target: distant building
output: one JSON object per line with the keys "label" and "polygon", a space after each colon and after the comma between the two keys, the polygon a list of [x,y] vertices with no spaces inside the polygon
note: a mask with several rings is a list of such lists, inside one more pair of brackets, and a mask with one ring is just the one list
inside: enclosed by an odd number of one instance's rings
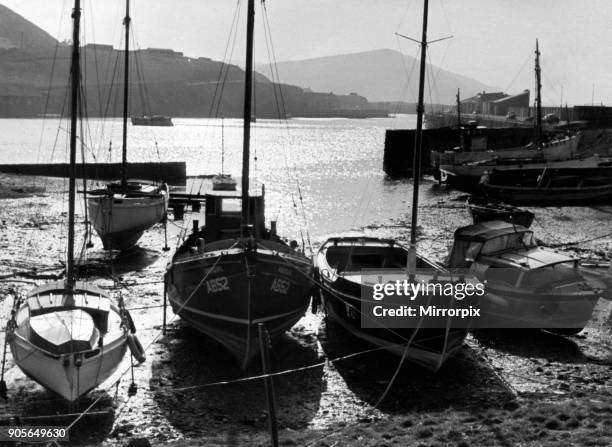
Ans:
{"label": "distant building", "polygon": [[183,52],[177,52],[171,49],[157,48],[149,48],[142,50],[138,50],[146,54],[153,55],[171,57],[183,57]]}
{"label": "distant building", "polygon": [[472,97],[465,99],[461,101],[461,112],[466,113],[489,114],[488,108],[488,104],[496,100],[503,98],[508,97],[508,95],[502,92],[487,93],[484,91]]}
{"label": "distant building", "polygon": [[529,107],[530,92],[526,89],[521,93],[514,95],[508,96],[492,101],[487,104],[487,114],[502,116],[504,116],[509,112],[510,108],[514,108]]}
{"label": "distant building", "polygon": [[103,44],[89,43],[85,45],[85,49],[90,49],[98,51],[113,51],[113,46],[111,45]]}

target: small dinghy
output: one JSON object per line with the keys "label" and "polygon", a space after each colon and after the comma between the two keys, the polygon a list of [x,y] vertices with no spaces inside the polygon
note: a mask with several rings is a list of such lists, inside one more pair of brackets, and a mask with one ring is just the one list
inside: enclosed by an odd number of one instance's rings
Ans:
{"label": "small dinghy", "polygon": [[472,196],[468,199],[467,204],[472,216],[474,224],[494,220],[500,220],[529,228],[535,219],[535,215],[532,212],[500,202]]}

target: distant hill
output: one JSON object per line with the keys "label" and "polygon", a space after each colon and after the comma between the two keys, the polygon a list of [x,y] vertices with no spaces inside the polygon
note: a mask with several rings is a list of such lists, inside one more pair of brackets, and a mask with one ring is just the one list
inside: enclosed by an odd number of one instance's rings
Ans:
{"label": "distant hill", "polygon": [[4,5],[0,5],[0,48],[6,49],[11,48],[36,48],[53,47],[57,44],[56,40],[46,32],[11,10]]}
{"label": "distant hill", "polygon": [[[170,49],[149,48],[130,52],[130,114],[163,114],[173,116],[214,116],[237,117],[242,115],[244,88],[244,70],[236,65],[228,65],[204,57],[190,58]],[[0,5],[0,117],[29,117],[41,115],[66,113],[66,90],[69,73],[71,50],[65,43],[59,43],[46,32],[4,6]],[[386,116],[386,109],[374,109],[363,96],[355,95],[338,95],[308,91],[296,86],[274,84],[263,75],[256,72],[254,94],[255,115],[259,117],[277,117],[285,115],[317,117],[324,116],[344,116],[353,117]],[[122,114],[123,52],[108,45],[88,44],[81,48],[83,80],[88,116],[118,116]],[[281,87],[284,106],[280,111],[276,101]],[[222,90],[218,84],[219,78],[225,82]],[[223,67],[223,77],[219,75]]]}
{"label": "distant hill", "polygon": [[[413,102],[417,99],[411,95],[407,85],[407,72],[412,73],[409,80],[412,91],[416,96],[418,88],[418,60],[394,50],[382,49],[370,51],[294,61],[286,61],[277,63],[280,79],[283,82],[318,91],[332,92],[336,94],[347,94],[354,92],[364,96],[370,101],[386,102],[401,101]],[[488,86],[473,79],[432,66],[428,65],[428,70],[435,75],[435,86],[431,86],[431,101],[446,104],[454,104],[457,88],[461,89],[463,97],[473,96],[477,92],[499,90],[494,87]],[[256,69],[265,74],[271,73],[268,65],[259,65]],[[430,101],[428,93],[425,100]]]}

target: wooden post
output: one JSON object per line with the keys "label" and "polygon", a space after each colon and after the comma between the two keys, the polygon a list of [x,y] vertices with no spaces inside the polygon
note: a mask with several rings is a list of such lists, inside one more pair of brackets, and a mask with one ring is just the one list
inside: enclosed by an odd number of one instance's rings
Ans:
{"label": "wooden post", "polygon": [[162,334],[166,336],[166,322],[167,302],[167,285],[166,281],[167,281],[166,277],[164,277],[164,281],[163,300],[163,317]]}
{"label": "wooden post", "polygon": [[[270,435],[273,447],[278,447],[279,443],[277,422],[275,408],[275,401],[273,381],[272,376],[266,376],[264,379],[265,384],[268,413]],[[266,375],[270,373],[269,346],[269,335],[263,323],[258,323],[259,339],[261,354],[263,374]]]}

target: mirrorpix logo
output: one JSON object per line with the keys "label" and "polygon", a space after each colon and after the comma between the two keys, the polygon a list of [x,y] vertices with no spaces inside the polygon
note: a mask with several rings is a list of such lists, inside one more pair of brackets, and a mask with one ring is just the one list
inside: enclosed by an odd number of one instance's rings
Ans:
{"label": "mirrorpix logo", "polygon": [[481,318],[480,299],[486,292],[486,282],[482,282],[467,271],[459,271],[441,272],[433,270],[418,270],[410,277],[404,269],[397,271],[362,271],[362,286],[361,319],[362,327],[371,328],[379,327],[396,328],[446,328],[450,324],[454,327],[469,327],[475,318]]}

